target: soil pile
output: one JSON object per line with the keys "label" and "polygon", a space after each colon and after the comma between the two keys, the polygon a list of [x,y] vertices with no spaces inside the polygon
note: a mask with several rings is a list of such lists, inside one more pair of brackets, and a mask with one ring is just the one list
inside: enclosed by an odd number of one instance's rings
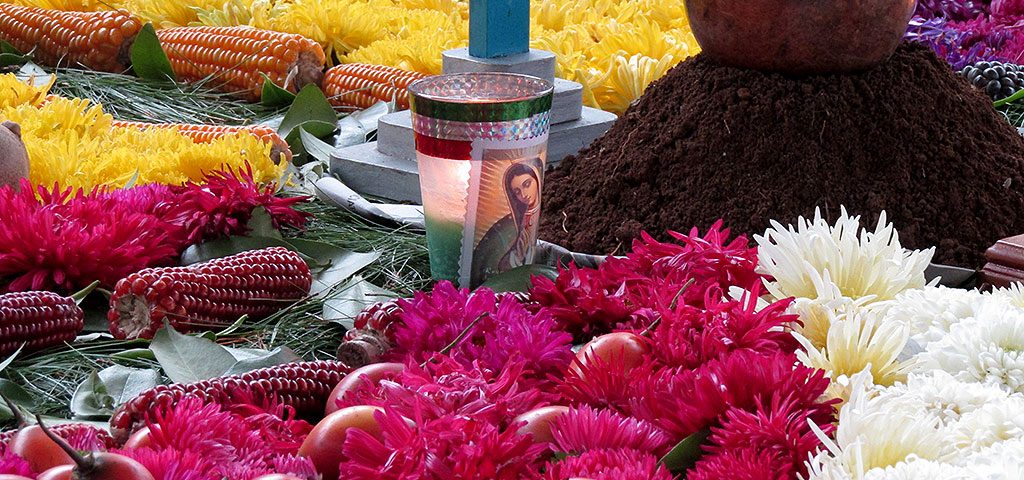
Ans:
{"label": "soil pile", "polygon": [[772,218],[787,223],[813,213],[816,206],[833,219],[842,205],[872,226],[883,209],[899,231],[904,247],[917,248],[938,247],[934,262],[980,268],[985,249],[1001,238],[1024,232],[1024,139],[991,107],[991,101],[954,74],[948,66],[925,47],[906,44],[884,65],[862,73],[795,78],[719,66],[699,55],[677,66],[645,93],[602,138],[575,157],[566,160],[546,178],[541,238],[587,253],[622,253],[641,230],[663,237],[666,230],[704,229],[721,217],[735,233],[762,233]]}

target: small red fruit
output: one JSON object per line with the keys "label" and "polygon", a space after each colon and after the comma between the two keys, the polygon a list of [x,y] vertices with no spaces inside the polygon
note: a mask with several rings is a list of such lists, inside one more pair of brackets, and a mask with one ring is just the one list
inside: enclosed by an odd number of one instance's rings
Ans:
{"label": "small red fruit", "polygon": [[377,384],[383,378],[396,375],[404,370],[405,366],[400,363],[376,363],[361,367],[349,373],[338,383],[329,396],[326,405],[325,412],[326,416],[339,410],[338,401],[344,398],[346,395],[362,386],[367,381],[373,384]]}
{"label": "small red fruit", "polygon": [[72,465],[64,465],[52,468],[45,471],[38,476],[35,480],[73,480],[74,466]]}
{"label": "small red fruit", "polygon": [[[577,354],[577,360],[585,366],[595,359],[600,359],[602,363],[622,363],[627,371],[640,366],[651,351],[650,341],[644,337],[630,332],[615,332],[597,337],[585,345]],[[574,363],[572,369],[578,370]]]}
{"label": "small red fruit", "polygon": [[317,470],[322,476],[323,480],[338,480],[340,463],[345,459],[342,448],[349,429],[359,429],[383,441],[379,422],[375,417],[375,413],[384,411],[380,407],[360,405],[345,408],[336,411],[327,416],[313,428],[299,449],[297,454],[310,458]]}
{"label": "small red fruit", "polygon": [[90,452],[84,456],[75,450],[64,440],[48,429],[44,424],[41,417],[37,416],[38,425],[47,437],[59,446],[74,461],[74,467],[69,469],[64,466],[47,470],[46,474],[53,470],[52,474],[47,476],[44,480],[155,480],[152,474],[140,463],[126,456],[109,452]]}
{"label": "small red fruit", "polygon": [[32,480],[30,478],[18,475],[10,474],[0,474],[0,480]]}
{"label": "small red fruit", "polygon": [[513,420],[513,423],[526,422],[517,432],[521,435],[531,434],[535,443],[549,443],[554,441],[551,429],[551,423],[563,414],[569,411],[569,408],[564,406],[547,406],[528,411],[520,415]]}
{"label": "small red fruit", "polygon": [[73,459],[55,442],[49,437],[39,425],[31,425],[23,427],[12,436],[8,445],[10,451],[26,460],[34,472],[42,472],[58,466],[67,465],[74,465]]}
{"label": "small red fruit", "polygon": [[253,480],[307,480],[293,475],[286,474],[268,474],[256,478]]}
{"label": "small red fruit", "polygon": [[151,432],[149,427],[143,427],[132,434],[123,446],[124,449],[129,450],[144,448],[152,446],[152,441]]}

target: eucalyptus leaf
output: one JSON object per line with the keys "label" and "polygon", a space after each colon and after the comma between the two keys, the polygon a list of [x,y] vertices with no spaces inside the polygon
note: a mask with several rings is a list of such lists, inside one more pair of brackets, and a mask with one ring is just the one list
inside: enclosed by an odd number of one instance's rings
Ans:
{"label": "eucalyptus leaf", "polygon": [[[298,126],[312,122],[327,123],[330,130],[325,135],[329,135],[334,129],[334,125],[337,120],[337,115],[329,102],[320,89],[314,85],[307,85],[297,95],[281,122],[278,132],[281,136],[286,137]],[[308,129],[313,135],[323,136],[317,126]]]}
{"label": "eucalyptus leaf", "polygon": [[254,209],[247,224],[249,231],[248,236],[274,238],[281,239],[282,237],[279,229],[274,226],[273,219],[265,207],[259,206]]}
{"label": "eucalyptus leaf", "polygon": [[327,321],[339,324],[349,329],[353,328],[355,317],[368,306],[381,302],[397,298],[398,294],[379,287],[365,280],[360,276],[356,276],[337,294],[332,296],[324,302],[323,311],[323,318]]}
{"label": "eucalyptus leaf", "polygon": [[377,130],[380,118],[391,112],[388,103],[384,102],[378,102],[369,108],[355,112],[339,120],[337,125],[338,132],[333,145],[338,148],[361,144],[367,142],[370,135]]}
{"label": "eucalyptus leaf", "polygon": [[116,359],[133,360],[156,360],[156,357],[151,349],[147,348],[136,348],[125,350],[111,354],[111,357]]}
{"label": "eucalyptus leaf", "polygon": [[138,33],[130,49],[130,56],[134,73],[140,78],[165,81],[174,81],[176,78],[166,53],[162,47],[152,24],[146,23]]}
{"label": "eucalyptus leaf", "polygon": [[262,87],[261,98],[261,102],[264,106],[273,107],[282,107],[290,105],[295,99],[296,95],[289,91],[279,86],[265,74],[261,72],[261,76],[264,82]]}
{"label": "eucalyptus leaf", "polygon": [[176,331],[169,325],[165,325],[153,338],[150,347],[167,376],[175,383],[191,383],[206,379],[220,376],[231,368],[236,362],[235,358],[222,346],[211,340],[197,336],[185,335]]}
{"label": "eucalyptus leaf", "polygon": [[703,454],[702,447],[710,433],[709,429],[705,428],[687,437],[680,442],[667,454],[658,461],[673,473],[681,473],[694,466]]}
{"label": "eucalyptus leaf", "polygon": [[289,247],[287,242],[279,238],[248,236],[234,236],[190,246],[181,255],[181,265],[190,265],[228,256],[247,251],[277,246]]}
{"label": "eucalyptus leaf", "polygon": [[346,281],[361,270],[379,258],[381,252],[362,253],[354,252],[324,243],[301,239],[290,239],[289,241],[297,251],[313,259],[316,263],[310,265],[314,278],[311,295],[316,296],[324,296],[332,290]]}
{"label": "eucalyptus leaf", "polygon": [[[7,397],[16,405],[23,407],[28,410],[33,410],[35,406],[35,399],[24,388],[17,384],[6,379],[0,379],[0,393]],[[13,419],[13,414],[4,401],[0,401],[0,421],[7,421]]]}
{"label": "eucalyptus leaf", "polygon": [[307,154],[322,163],[329,164],[331,152],[333,151],[333,147],[329,144],[321,140],[303,128],[298,129],[303,146]]}
{"label": "eucalyptus leaf", "polygon": [[548,265],[533,264],[521,266],[491,277],[486,280],[481,286],[489,288],[497,292],[523,292],[528,291],[531,285],[531,280],[533,276],[540,276],[552,279],[556,278],[558,272],[556,268]]}
{"label": "eucalyptus leaf", "polygon": [[158,371],[151,369],[139,369],[127,367],[120,365],[114,365],[97,373],[93,373],[76,389],[71,402],[71,411],[77,417],[88,418],[109,417],[117,407],[146,391],[151,389],[160,384],[161,377]]}
{"label": "eucalyptus leaf", "polygon": [[299,361],[300,357],[287,347],[278,347],[271,351],[254,351],[250,349],[227,349],[236,359],[236,363],[221,375],[232,375],[239,374],[254,370],[292,362]]}

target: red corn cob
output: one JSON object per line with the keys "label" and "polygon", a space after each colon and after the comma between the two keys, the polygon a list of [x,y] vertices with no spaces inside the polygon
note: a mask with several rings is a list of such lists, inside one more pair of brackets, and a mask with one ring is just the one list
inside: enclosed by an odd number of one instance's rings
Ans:
{"label": "red corn cob", "polygon": [[179,331],[229,326],[245,314],[256,319],[265,317],[308,295],[312,282],[312,277],[308,266],[298,254],[282,247],[272,247],[265,249],[250,251],[192,266],[144,269],[118,282],[111,298],[108,319],[110,331],[116,338],[152,338],[166,320]]}
{"label": "red corn cob", "polygon": [[[50,425],[46,426],[54,433],[76,447],[80,445],[84,447],[83,443],[94,443],[90,441],[94,439],[98,445],[88,445],[88,450],[98,446],[103,450],[109,450],[116,446],[113,438],[109,433],[104,430],[92,425],[83,423],[68,423],[70,424]],[[6,451],[9,442],[18,429],[16,429],[0,432],[0,454]]]}
{"label": "red corn cob", "polygon": [[209,143],[218,138],[239,133],[251,134],[264,142],[272,145],[271,158],[275,163],[280,163],[283,154],[285,161],[291,161],[293,155],[287,143],[273,128],[263,125],[231,126],[166,123],[155,124],[151,123],[115,120],[111,124],[116,128],[134,128],[140,130],[144,130],[152,128],[175,129],[181,134],[189,137],[196,143]]}
{"label": "red corn cob", "polygon": [[227,406],[234,405],[284,405],[295,409],[297,415],[315,421],[322,415],[329,395],[334,388],[351,369],[343,363],[332,361],[315,361],[290,363],[256,370],[242,374],[205,380],[190,384],[162,385],[141,394],[123,405],[115,412],[110,421],[111,431],[118,442],[123,443],[133,431],[145,425],[147,415],[151,416],[187,395],[195,395],[205,400]]}
{"label": "red corn cob", "polygon": [[35,351],[72,341],[84,327],[84,314],[73,299],[50,292],[23,292],[0,295],[0,357],[8,356],[24,344],[24,352]]}

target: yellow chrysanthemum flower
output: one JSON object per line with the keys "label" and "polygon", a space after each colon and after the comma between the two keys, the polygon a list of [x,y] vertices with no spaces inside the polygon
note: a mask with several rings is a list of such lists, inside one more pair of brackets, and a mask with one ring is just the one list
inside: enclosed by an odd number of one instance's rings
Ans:
{"label": "yellow chrysanthemum flower", "polygon": [[9,74],[5,75],[0,75],[0,109],[29,104],[38,107],[45,99],[49,90],[53,84],[56,78],[51,75],[48,82],[45,86],[37,87],[21,81],[14,75]]}
{"label": "yellow chrysanthemum flower", "polygon": [[[101,106],[79,99],[53,98],[40,107],[37,96],[46,94],[45,90],[33,89],[34,94],[18,94],[21,104],[13,105],[14,97],[6,98],[0,108],[0,120],[10,120],[19,123],[30,161],[30,180],[35,184],[68,186],[87,190],[99,186],[121,187],[137,175],[136,183],[182,184],[190,180],[202,180],[207,173],[226,167],[238,169],[249,163],[258,182],[276,181],[283,175],[286,164],[275,165],[270,158],[271,145],[252,135],[242,134],[220,138],[208,143],[198,143],[172,129],[154,129],[112,128],[112,117],[102,111]],[[2,75],[0,85],[9,85],[14,75]]]}
{"label": "yellow chrysanthemum flower", "polygon": [[151,22],[158,28],[167,28],[190,25],[198,21],[197,11],[211,10],[223,7],[225,0],[176,0],[172,1],[162,0],[125,0],[125,7],[135,15],[147,22]]}
{"label": "yellow chrysanthemum flower", "polygon": [[627,58],[623,55],[615,55],[612,59],[612,68],[608,71],[608,75],[594,89],[594,94],[597,102],[601,108],[616,113],[623,113],[633,101],[641,96],[646,88],[656,80],[660,78],[670,69],[681,61],[671,55],[666,55],[659,59],[649,57],[639,54]]}

